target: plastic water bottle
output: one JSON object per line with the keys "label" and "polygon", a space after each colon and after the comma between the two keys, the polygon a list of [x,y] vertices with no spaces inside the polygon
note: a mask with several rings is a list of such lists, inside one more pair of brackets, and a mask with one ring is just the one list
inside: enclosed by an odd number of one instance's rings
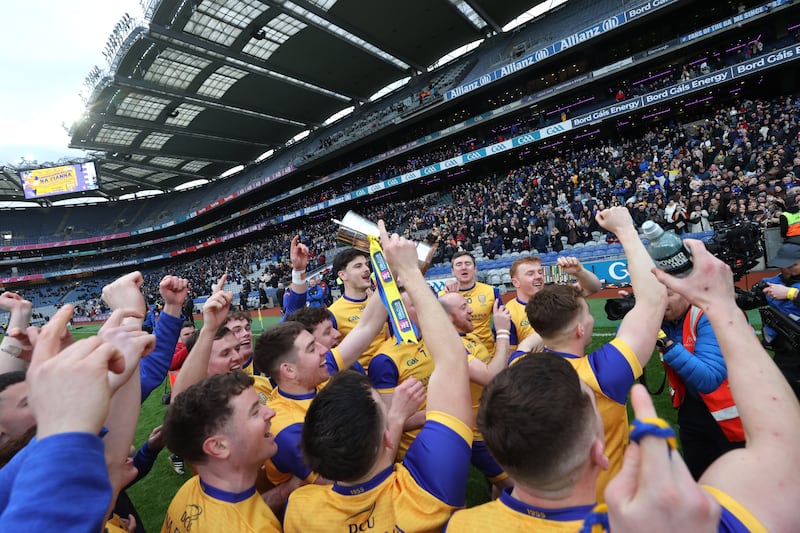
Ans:
{"label": "plastic water bottle", "polygon": [[660,269],[667,273],[674,275],[688,274],[691,270],[693,265],[690,252],[684,245],[680,237],[672,231],[665,231],[656,223],[652,221],[645,221],[642,226],[643,234],[649,241],[648,252]]}

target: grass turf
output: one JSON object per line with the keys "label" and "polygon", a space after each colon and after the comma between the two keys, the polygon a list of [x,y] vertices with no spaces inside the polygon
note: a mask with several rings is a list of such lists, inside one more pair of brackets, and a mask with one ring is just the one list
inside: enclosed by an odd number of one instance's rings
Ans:
{"label": "grass turf", "polygon": [[[168,459],[170,453],[165,449],[157,459],[149,475],[128,490],[128,494],[134,503],[142,520],[145,530],[150,532],[159,531],[171,499],[183,483],[191,477],[188,466],[184,475],[179,475],[174,472]],[[162,423],[166,410],[166,406],[161,405],[161,398],[166,389],[162,383],[143,404],[138,424],[134,445],[139,446],[147,439],[151,430]],[[603,310],[605,300],[592,298],[589,302],[590,309],[595,318],[594,342],[589,346],[588,351],[594,350],[612,338],[618,324],[607,319]],[[489,492],[487,482],[474,467],[471,471],[467,489],[467,506],[473,506],[488,501]],[[657,413],[674,427],[676,423],[676,411],[672,408],[667,386],[660,394],[653,397]],[[656,389],[662,381],[664,372],[658,358],[654,355],[646,367],[645,371],[650,389]],[[256,318],[252,323],[254,339],[265,329],[278,322],[278,317],[263,317],[263,324]],[[87,337],[96,333],[98,326],[78,326],[73,329],[73,335],[77,338]],[[760,318],[757,313],[751,313],[749,317],[754,326],[760,326]]]}

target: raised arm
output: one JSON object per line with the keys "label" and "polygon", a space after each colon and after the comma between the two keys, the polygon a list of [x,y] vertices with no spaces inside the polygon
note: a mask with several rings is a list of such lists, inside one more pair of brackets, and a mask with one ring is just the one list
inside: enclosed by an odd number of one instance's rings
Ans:
{"label": "raised arm", "polygon": [[752,332],[743,314],[735,305],[732,274],[728,266],[712,256],[700,241],[685,240],[693,255],[694,269],[689,277],[681,279],[657,271],[655,276],[670,289],[679,293],[703,310],[714,328],[727,365],[729,383],[746,435],[747,447],[726,453],[712,464],[701,477],[700,482],[726,492],[752,513],[770,531],[793,531],[797,524],[796,502],[800,500],[800,485],[795,481],[800,465],[800,406],[791,388]]}
{"label": "raised arm", "polygon": [[447,413],[461,420],[469,427],[473,426],[473,421],[467,364],[463,345],[455,329],[444,310],[430,289],[418,267],[416,249],[414,243],[395,234],[390,237],[387,233],[383,222],[379,221],[381,240],[389,265],[397,278],[402,284],[414,303],[420,327],[427,346],[436,365],[428,383],[427,402],[427,410]]}
{"label": "raised arm", "polygon": [[350,368],[361,356],[366,349],[380,332],[387,319],[388,313],[379,296],[373,295],[369,300],[356,327],[342,340],[338,347],[339,353],[343,363],[342,370]]}
{"label": "raised arm", "polygon": [[575,257],[558,257],[557,264],[568,274],[575,277],[584,297],[594,294],[602,288],[602,284],[598,277],[592,272],[585,269],[579,260]]}
{"label": "raised arm", "polygon": [[597,221],[605,229],[617,235],[625,253],[628,263],[628,269],[636,299],[635,305],[622,321],[616,336],[626,343],[634,352],[642,367],[646,365],[652,355],[663,318],[666,304],[666,289],[652,274],[653,262],[640,239],[627,209],[620,206],[604,210],[597,214]]}
{"label": "raised arm", "polygon": [[145,400],[153,390],[161,384],[166,376],[174,354],[182,323],[182,306],[187,297],[188,289],[188,280],[167,274],[160,282],[159,290],[164,302],[164,307],[153,331],[156,338],[156,345],[151,354],[140,362],[141,400]]}
{"label": "raised arm", "polygon": [[503,333],[503,330],[508,331],[511,323],[510,313],[505,307],[499,299],[496,298],[493,313],[493,321],[495,328],[498,333],[496,338],[495,353],[489,363],[484,363],[477,357],[468,362],[468,369],[470,380],[473,382],[483,386],[487,385],[498,373],[508,366],[508,361],[510,353],[509,346],[509,337],[508,333]]}
{"label": "raised arm", "polygon": [[203,307],[203,318],[204,322],[192,351],[188,355],[176,379],[173,389],[173,398],[177,396],[192,385],[207,377],[208,367],[212,346],[217,330],[225,323],[233,296],[231,292],[222,290],[228,275],[224,274],[220,279],[212,295],[208,298]]}

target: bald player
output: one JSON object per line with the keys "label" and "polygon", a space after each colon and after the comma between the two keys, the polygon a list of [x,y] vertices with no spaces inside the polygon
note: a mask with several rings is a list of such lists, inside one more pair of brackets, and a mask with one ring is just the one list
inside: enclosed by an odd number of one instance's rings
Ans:
{"label": "bald player", "polygon": [[[500,372],[508,366],[508,357],[511,353],[508,348],[509,339],[508,328],[510,324],[510,315],[500,301],[496,299],[493,315],[493,319],[497,334],[494,354],[490,354],[486,348],[473,333],[472,310],[463,296],[458,293],[446,293],[438,298],[452,323],[458,332],[466,351],[470,381],[470,389],[474,414],[477,415],[484,387]],[[511,485],[508,476],[489,453],[482,435],[476,426],[474,431],[471,462],[498,490]]]}

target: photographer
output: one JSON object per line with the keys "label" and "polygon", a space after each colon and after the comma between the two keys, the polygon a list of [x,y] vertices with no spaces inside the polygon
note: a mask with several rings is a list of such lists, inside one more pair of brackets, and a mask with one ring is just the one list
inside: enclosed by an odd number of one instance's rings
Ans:
{"label": "photographer", "polygon": [[737,305],[743,309],[752,309],[760,307],[764,324],[763,330],[765,343],[775,352],[774,361],[788,381],[796,395],[800,398],[800,347],[797,339],[800,339],[800,304],[797,299],[800,294],[800,244],[787,243],[782,246],[777,254],[770,262],[771,266],[780,268],[780,274],[770,278],[766,278],[748,291],[743,291],[737,294]]}
{"label": "photographer", "polygon": [[657,344],[669,383],[673,406],[678,409],[678,424],[685,462],[695,480],[699,479],[708,466],[724,453],[744,446],[745,436],[741,421],[729,388],[727,368],[716,336],[707,318],[701,309],[690,304],[688,300],[676,292],[668,291],[666,308]]}
{"label": "photographer", "polygon": [[[665,378],[669,383],[673,406],[678,410],[678,423],[685,463],[695,480],[699,479],[708,466],[724,453],[744,446],[745,437],[741,421],[728,384],[726,367],[717,338],[707,318],[700,308],[691,305],[687,299],[676,292],[667,291],[667,303],[656,346],[665,369]],[[627,294],[625,298],[608,300],[605,310],[610,320],[620,320],[633,307],[635,299]]]}

